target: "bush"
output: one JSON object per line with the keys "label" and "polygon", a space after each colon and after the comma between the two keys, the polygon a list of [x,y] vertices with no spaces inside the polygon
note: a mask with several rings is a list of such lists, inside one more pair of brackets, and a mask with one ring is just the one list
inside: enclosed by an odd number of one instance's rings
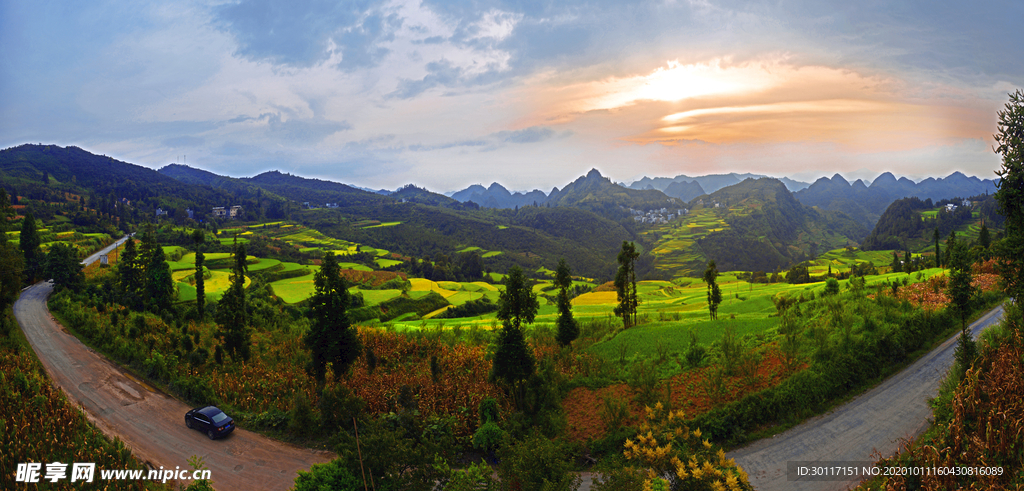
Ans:
{"label": "bush", "polygon": [[522,490],[565,491],[579,489],[580,477],[572,472],[570,459],[571,451],[566,444],[548,439],[538,432],[534,432],[526,439],[503,448],[499,455],[502,460],[498,470],[502,490]]}
{"label": "bush", "polygon": [[304,392],[298,390],[293,397],[292,409],[289,413],[289,420],[288,429],[292,434],[300,436],[307,436],[317,429],[316,421],[309,401]]}
{"label": "bush", "polygon": [[218,403],[213,391],[204,381],[187,376],[179,376],[170,383],[169,389],[179,395],[184,399],[196,405],[212,405]]}
{"label": "bush", "polygon": [[364,489],[364,484],[359,478],[355,477],[349,469],[343,465],[339,459],[331,462],[319,464],[313,464],[308,472],[300,470],[295,481],[294,491],[360,491]]}

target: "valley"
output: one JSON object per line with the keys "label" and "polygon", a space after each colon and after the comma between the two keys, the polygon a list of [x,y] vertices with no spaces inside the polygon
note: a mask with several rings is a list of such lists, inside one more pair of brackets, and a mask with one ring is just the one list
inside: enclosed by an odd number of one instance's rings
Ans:
{"label": "valley", "polygon": [[[240,180],[178,165],[152,171],[69,148],[30,145],[0,151],[0,187],[14,188],[4,251],[36,248],[18,260],[26,281],[62,273],[57,253],[67,246],[80,258],[112,243],[122,233],[135,233],[129,248],[121,244],[76,275],[57,276],[47,305],[62,327],[130,375],[190,405],[217,404],[245,430],[330,453],[336,471],[314,466],[312,475],[369,468],[375,479],[412,490],[420,483],[458,479],[450,468],[493,464],[497,473],[551,472],[571,481],[569,470],[591,465],[608,481],[628,474],[631,445],[646,426],[681,424],[704,435],[706,448],[733,449],[786,430],[864,392],[927,354],[967,322],[954,310],[956,273],[966,274],[973,293],[964,316],[979,315],[1002,303],[997,244],[1007,236],[992,197],[985,194],[893,199],[874,224],[833,209],[803,203],[793,181],[747,177],[705,193],[684,201],[652,186],[634,190],[611,182],[595,170],[527,204],[485,196],[483,188],[449,197],[409,185],[389,195],[275,172]],[[317,376],[315,332],[328,268],[335,266],[343,291],[331,290],[333,308],[343,314],[332,329],[352,333],[349,358],[334,357]],[[511,383],[494,376],[509,332],[520,332],[529,371]],[[708,456],[741,487],[760,482]],[[508,308],[524,301],[527,321],[512,329]],[[664,208],[677,212],[646,224],[634,214]],[[353,459],[356,429],[373,457]],[[539,444],[549,457],[532,461],[523,453]],[[158,192],[133,184],[152,178]],[[215,213],[238,205],[235,219]],[[517,298],[511,289],[519,277],[525,282]]]}

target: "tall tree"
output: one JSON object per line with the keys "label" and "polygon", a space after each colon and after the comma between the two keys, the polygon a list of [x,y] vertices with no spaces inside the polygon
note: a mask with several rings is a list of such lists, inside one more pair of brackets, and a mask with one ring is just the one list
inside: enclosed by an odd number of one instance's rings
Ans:
{"label": "tall tree", "polygon": [[205,276],[204,264],[205,258],[203,250],[203,246],[205,242],[205,234],[202,230],[196,229],[193,233],[193,239],[196,251],[195,256],[195,271],[194,276],[196,292],[196,306],[199,319],[202,319],[205,315]]}
{"label": "tall tree", "polygon": [[718,307],[722,300],[722,294],[717,282],[718,271],[714,260],[710,260],[704,273],[703,280],[707,285],[707,298],[711,320],[717,320],[717,313]]}
{"label": "tall tree", "polygon": [[21,233],[19,237],[19,247],[23,254],[24,266],[23,273],[25,285],[34,283],[42,271],[43,256],[40,245],[41,241],[37,230],[36,221],[32,213],[27,213],[23,220]]}
{"label": "tall tree", "polygon": [[955,230],[950,232],[946,244],[945,263],[949,268],[951,266],[952,256],[952,249],[956,247],[957,243]]}
{"label": "tall tree", "polygon": [[511,266],[504,280],[504,290],[499,293],[499,308],[497,312],[497,318],[502,321],[503,326],[498,337],[498,345],[494,356],[491,379],[503,382],[511,391],[518,407],[523,407],[522,383],[535,372],[535,362],[533,353],[527,343],[522,329],[524,325],[534,321],[539,305],[537,298],[519,266]]}
{"label": "tall tree", "polygon": [[219,325],[218,336],[221,340],[225,349],[234,359],[248,360],[251,354],[251,334],[248,322],[248,308],[244,284],[247,269],[245,245],[236,243],[234,249],[234,265],[230,279],[230,285],[228,289],[222,296],[217,306],[216,320]]}
{"label": "tall tree", "polygon": [[998,132],[994,137],[997,144],[995,151],[1002,156],[1002,166],[996,173],[1000,178],[995,196],[1002,214],[1006,217],[1005,226],[1005,236],[1001,243],[1000,254],[1004,260],[999,266],[1006,293],[1020,303],[1024,291],[1024,91],[1018,89],[1009,95],[1010,100],[998,114]]}
{"label": "tall tree", "polygon": [[560,259],[556,272],[554,284],[559,288],[558,299],[558,311],[556,340],[562,347],[567,346],[579,336],[579,328],[577,323],[573,317],[571,302],[569,296],[569,291],[572,286],[572,282],[571,271],[564,259]]}
{"label": "tall tree", "polygon": [[979,232],[979,243],[984,249],[988,249],[991,244],[991,240],[990,233],[986,225],[983,220],[983,222]]}
{"label": "tall tree", "polygon": [[134,310],[139,310],[141,303],[142,271],[140,260],[134,238],[129,238],[126,242],[118,260],[117,273],[120,290],[122,304]]}
{"label": "tall tree", "polygon": [[144,278],[143,291],[145,295],[145,301],[153,312],[159,312],[170,309],[174,290],[173,281],[163,248],[158,241],[154,232],[150,230],[143,236],[141,256],[143,260]]}
{"label": "tall tree", "polygon": [[942,257],[940,247],[940,236],[937,226],[934,230],[933,235],[935,246],[935,258],[936,264],[934,265],[938,268],[942,268]]}
{"label": "tall tree", "polygon": [[[7,193],[0,187],[0,312],[4,312],[8,306],[12,305],[19,295],[22,278],[23,258],[14,247],[9,244],[6,233],[8,218],[14,216],[15,212],[7,198]],[[0,315],[0,326],[4,327],[3,332],[6,332],[6,316]]]}
{"label": "tall tree", "polygon": [[362,344],[357,332],[350,324],[346,310],[350,302],[347,281],[341,276],[339,264],[333,252],[329,252],[324,256],[320,269],[314,277],[315,292],[310,301],[310,307],[307,313],[312,325],[304,338],[304,343],[311,353],[311,362],[307,368],[317,381],[324,382],[327,363],[331,363],[332,370],[338,379],[347,372],[362,351]]}
{"label": "tall tree", "polygon": [[633,242],[623,241],[621,249],[617,257],[619,267],[614,282],[616,288],[619,305],[614,310],[615,314],[622,317],[624,329],[636,325],[638,304],[639,304],[636,285],[635,263],[639,255]]}
{"label": "tall tree", "polygon": [[45,257],[44,270],[45,276],[53,280],[55,290],[59,291],[65,289],[76,291],[84,285],[84,276],[81,263],[77,254],[77,248],[63,243],[58,242],[51,247]]}
{"label": "tall tree", "polygon": [[955,243],[946,250],[950,253],[948,289],[947,294],[951,300],[948,309],[962,321],[962,328],[955,353],[956,359],[962,369],[969,368],[976,354],[976,348],[966,323],[971,311],[971,305],[977,293],[977,289],[971,285],[972,277],[970,270],[970,264],[965,245],[961,243]]}

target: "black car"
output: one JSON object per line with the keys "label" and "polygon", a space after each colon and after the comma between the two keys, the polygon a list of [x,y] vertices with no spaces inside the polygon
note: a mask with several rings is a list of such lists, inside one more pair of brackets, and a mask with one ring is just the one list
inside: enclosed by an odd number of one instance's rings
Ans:
{"label": "black car", "polygon": [[211,406],[200,408],[196,408],[189,411],[185,416],[185,423],[188,428],[193,429],[197,429],[206,433],[211,440],[231,433],[235,427],[233,420],[217,407]]}

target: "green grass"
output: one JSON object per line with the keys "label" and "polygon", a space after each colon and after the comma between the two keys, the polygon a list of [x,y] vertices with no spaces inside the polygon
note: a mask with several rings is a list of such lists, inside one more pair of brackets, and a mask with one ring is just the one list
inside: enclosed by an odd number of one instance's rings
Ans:
{"label": "green grass", "polygon": [[381,268],[386,268],[391,266],[398,265],[403,263],[403,261],[393,259],[377,258],[374,262]]}
{"label": "green grass", "polygon": [[350,269],[360,271],[373,271],[373,269],[369,267],[362,264],[356,263],[347,262],[343,262],[338,264],[341,269]]}
{"label": "green grass", "polygon": [[270,283],[270,286],[276,295],[282,299],[286,303],[293,304],[301,302],[309,298],[314,291],[314,275],[307,275],[299,277],[281,280]]}

